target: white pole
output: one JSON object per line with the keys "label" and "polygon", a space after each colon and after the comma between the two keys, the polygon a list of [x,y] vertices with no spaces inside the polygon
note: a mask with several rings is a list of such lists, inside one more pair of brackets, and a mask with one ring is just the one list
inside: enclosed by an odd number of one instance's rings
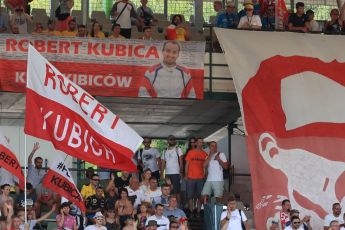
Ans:
{"label": "white pole", "polygon": [[27,181],[27,136],[28,135],[24,134],[24,138],[25,142],[24,147],[24,161],[25,159],[24,166],[24,205],[25,221],[25,226],[27,223],[27,189],[26,185]]}
{"label": "white pole", "polygon": [[214,214],[215,212],[214,216],[215,230],[217,230],[218,229],[217,224],[217,211],[216,204],[214,204]]}

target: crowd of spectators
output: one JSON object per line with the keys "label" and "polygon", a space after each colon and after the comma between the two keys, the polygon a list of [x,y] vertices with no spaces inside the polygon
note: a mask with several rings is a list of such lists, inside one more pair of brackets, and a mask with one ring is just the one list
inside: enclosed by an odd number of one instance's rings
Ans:
{"label": "crowd of spectators", "polygon": [[[201,218],[201,205],[209,202],[211,197],[215,197],[217,202],[222,203],[224,187],[223,170],[228,169],[229,165],[224,153],[218,151],[216,142],[209,142],[207,151],[203,150],[205,146],[202,138],[190,138],[188,148],[185,152],[179,147],[174,136],[170,135],[167,139],[167,147],[161,152],[151,146],[151,138],[145,137],[143,143],[144,147],[135,154],[135,159],[138,163],[138,172],[132,173],[124,171],[117,172],[110,170],[100,169],[96,171],[90,167],[86,172],[87,181],[81,186],[80,193],[83,198],[87,210],[84,214],[75,204],[71,203],[65,198],[43,186],[42,181],[48,171],[44,168],[43,158],[39,156],[33,157],[40,148],[39,142],[34,144],[33,149],[28,158],[28,171],[26,191],[26,201],[24,192],[18,189],[18,179],[10,173],[0,175],[1,190],[0,201],[1,216],[0,221],[0,228],[8,230],[29,229],[35,229],[48,219],[55,224],[56,229],[90,230],[95,229],[106,229],[111,230],[124,229],[129,230],[178,229],[185,230],[189,229],[188,220],[192,218]],[[24,209],[26,205],[28,225],[24,225],[25,218]]]}

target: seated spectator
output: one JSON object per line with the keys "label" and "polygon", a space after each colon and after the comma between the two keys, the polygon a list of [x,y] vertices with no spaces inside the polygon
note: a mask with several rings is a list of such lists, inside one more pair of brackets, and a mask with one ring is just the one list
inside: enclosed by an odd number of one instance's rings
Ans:
{"label": "seated spectator", "polygon": [[120,177],[116,176],[115,179],[115,184],[118,189],[123,188],[129,185],[129,182],[131,175],[129,172],[125,171],[121,171],[121,175]]}
{"label": "seated spectator", "polygon": [[14,12],[11,16],[10,18],[11,24],[14,27],[18,28],[18,33],[21,34],[27,34],[28,32],[28,23],[32,23],[32,21],[31,16],[24,12],[24,10],[23,6],[19,6],[17,7],[16,7]]}
{"label": "seated spectator", "polygon": [[342,31],[344,19],[345,4],[344,3],[340,11],[340,13],[338,9],[332,9],[330,13],[330,16],[331,20],[326,22],[324,28],[324,32],[327,33],[339,33]]}
{"label": "seated spectator", "polygon": [[182,218],[186,218],[186,215],[184,211],[178,208],[177,196],[173,195],[169,197],[168,206],[164,208],[164,212],[163,213],[164,216],[169,218],[169,216],[173,216],[175,220],[175,221],[179,221]]}
{"label": "seated spectator", "polygon": [[133,217],[130,217],[126,219],[124,228],[122,229],[125,230],[136,230],[137,228],[137,224]]}
{"label": "seated spectator", "polygon": [[3,13],[1,9],[0,11],[0,33],[6,32],[8,28],[9,24],[8,26],[8,21],[4,14]]}
{"label": "seated spectator", "polygon": [[174,230],[179,229],[179,223],[175,221],[170,221],[169,228],[169,230]]}
{"label": "seated spectator", "polygon": [[56,221],[57,227],[58,230],[62,230],[67,229],[76,230],[78,229],[77,226],[76,220],[74,216],[70,215],[70,204],[69,202],[65,202],[61,204],[59,213],[56,217]]}
{"label": "seated spectator", "polygon": [[27,182],[26,189],[26,203],[25,201],[25,196],[24,191],[21,192],[17,198],[16,202],[17,204],[17,210],[24,210],[25,208],[25,204],[26,204],[27,210],[37,210],[37,203],[36,205],[37,200],[37,196],[33,188],[32,184],[28,183]]}
{"label": "seated spectator", "polygon": [[261,29],[262,26],[261,19],[258,15],[255,15],[253,14],[254,6],[252,2],[248,2],[246,3],[245,3],[244,7],[246,14],[245,16],[241,17],[238,26],[238,28],[245,29]]}
{"label": "seated spectator", "polygon": [[[253,6],[253,14],[256,15],[260,15],[260,11],[261,9],[260,5],[260,1],[256,0],[244,0],[243,5],[244,6],[246,6],[248,4],[252,4]],[[243,18],[241,17],[246,16],[246,11],[245,7],[243,7],[245,8],[238,12],[239,18]]]}
{"label": "seated spectator", "polygon": [[5,229],[5,217],[7,217],[9,215],[7,205],[9,205],[13,206],[14,202],[12,197],[10,195],[10,188],[11,188],[9,184],[4,184],[1,186],[0,205],[0,209],[1,215],[0,220],[1,226],[0,224],[0,229]]}
{"label": "seated spectator", "polygon": [[120,225],[118,217],[117,217],[114,209],[108,209],[106,210],[105,219],[105,226],[108,230],[111,229],[115,229],[113,230],[120,229]]}
{"label": "seated spectator", "polygon": [[47,30],[44,30],[43,33],[49,36],[60,36],[61,34],[61,32],[56,30],[55,29],[55,21],[51,19],[49,19],[47,23]]}
{"label": "seated spectator", "polygon": [[164,208],[163,205],[159,204],[156,204],[155,209],[155,214],[149,217],[146,222],[146,227],[149,226],[150,226],[151,221],[155,221],[157,226],[160,226],[156,229],[161,230],[165,230],[169,227],[169,223],[170,223],[169,219],[163,215]]}
{"label": "seated spectator", "polygon": [[152,28],[149,26],[145,26],[143,29],[143,35],[138,39],[147,40],[153,40],[152,35]]}
{"label": "seated spectator", "polygon": [[154,203],[159,203],[165,206],[168,206],[168,202],[170,195],[172,188],[171,190],[171,185],[167,184],[163,184],[161,187],[161,191],[162,195],[154,201],[156,202]]}
{"label": "seated spectator", "polygon": [[226,3],[226,11],[220,14],[217,18],[216,27],[225,28],[236,28],[239,21],[238,15],[236,11],[235,4],[234,2],[230,2],[230,1]]}
{"label": "seated spectator", "polygon": [[144,191],[143,198],[143,200],[148,202],[153,206],[159,202],[156,201],[159,201],[162,194],[161,189],[162,188],[158,187],[158,182],[156,178],[155,177],[151,177],[149,181],[149,185],[150,184],[146,191]]}
{"label": "seated spectator", "polygon": [[137,222],[138,230],[144,230],[146,229],[145,226],[147,218],[150,217],[150,212],[149,214],[148,209],[150,205],[150,204],[146,202],[143,202],[140,204],[139,213],[137,216],[137,218],[138,224]]}
{"label": "seated spectator", "polygon": [[[310,220],[311,218],[310,216],[306,216],[301,220],[302,224],[301,222],[301,228],[303,228],[303,230],[313,229],[312,228],[310,224]],[[285,226],[286,227],[291,226],[291,221],[293,217],[297,217],[300,218],[299,215],[299,211],[295,209],[291,209],[293,210],[290,210],[290,221],[287,222]]]}
{"label": "seated spectator", "polygon": [[246,215],[243,211],[236,208],[237,203],[234,197],[230,197],[228,200],[227,206],[227,210],[222,212],[220,226],[221,224],[221,229],[228,229],[226,230],[235,229],[242,229],[241,222],[243,222],[245,226],[245,229],[250,229],[249,226]]}
{"label": "seated spectator", "polygon": [[92,24],[92,26],[91,31],[89,35],[90,37],[99,38],[105,38],[105,34],[102,31],[102,26],[98,23],[100,22],[94,21]]}
{"label": "seated spectator", "polygon": [[56,10],[55,12],[55,16],[57,19],[56,25],[56,29],[61,32],[64,31],[68,30],[69,26],[69,22],[73,19],[70,14],[71,14],[71,9],[73,8],[74,4],[74,0],[59,0],[60,4]]}
{"label": "seated spectator", "polygon": [[135,214],[134,211],[135,210],[131,202],[128,197],[128,193],[127,189],[123,188],[122,187],[119,191],[120,199],[116,201],[115,206],[115,210],[119,216],[120,220],[120,224],[122,228],[123,226],[124,228],[126,219],[130,218],[131,217]]}
{"label": "seated spectator", "polygon": [[215,13],[216,11],[216,18],[215,16],[214,21],[209,22],[213,25],[217,25],[216,24],[218,20],[219,15],[225,12],[225,10],[223,8],[222,1],[218,0],[216,0],[213,2],[213,6]]}
{"label": "seated spectator", "polygon": [[115,203],[118,199],[118,191],[116,187],[115,188],[114,179],[114,174],[111,174],[111,178],[108,182],[108,184],[105,190],[105,203],[106,201],[105,207],[108,209],[114,209],[115,207]]}
{"label": "seated spectator", "polygon": [[275,5],[273,4],[269,4],[266,9],[261,18],[262,24],[262,29],[265,30],[275,30]]}
{"label": "seated spectator", "polygon": [[114,24],[112,27],[112,31],[113,33],[107,38],[116,39],[127,39],[120,34],[121,30],[121,28],[120,24]]}
{"label": "seated spectator", "polygon": [[99,183],[99,176],[96,174],[92,174],[90,180],[89,184],[83,185],[80,193],[81,193],[82,196],[85,201],[89,196],[96,194],[96,187],[98,187]]}
{"label": "seated spectator", "polygon": [[74,37],[77,35],[76,25],[76,23],[75,19],[71,19],[68,23],[68,30],[65,30],[61,32],[62,37],[63,36]]}
{"label": "seated spectator", "polygon": [[141,0],[141,6],[137,8],[137,13],[139,17],[140,18],[142,23],[141,22],[140,27],[141,29],[139,30],[140,32],[143,27],[147,26],[151,26],[155,25],[155,22],[157,22],[157,19],[154,18],[154,16],[153,12],[150,7],[147,7],[148,0]]}
{"label": "seated spectator", "polygon": [[40,215],[40,214],[43,210],[50,210],[53,204],[58,202],[60,200],[58,196],[51,190],[46,188],[41,184],[39,184],[36,189],[37,201],[36,203],[38,212],[37,214]]}
{"label": "seated spectator", "polygon": [[147,224],[145,229],[148,230],[157,230],[158,228],[158,226],[157,221],[153,220],[150,220]]}
{"label": "seated spectator", "polygon": [[308,31],[311,32],[316,32],[320,31],[320,27],[318,23],[314,19],[314,11],[312,10],[307,10],[306,12],[308,23]]}
{"label": "seated spectator", "polygon": [[143,192],[139,187],[139,180],[137,177],[133,176],[130,179],[129,186],[124,187],[127,189],[128,193],[128,197],[129,199],[132,203],[135,209],[137,209],[143,198]]}
{"label": "seated spectator", "polygon": [[96,189],[96,193],[93,195],[89,196],[86,200],[86,204],[87,212],[86,210],[87,217],[89,220],[93,219],[96,213],[105,209],[105,200],[103,192],[103,187],[102,189],[101,185],[97,185],[99,186]]}
{"label": "seated spectator", "polygon": [[302,2],[297,2],[296,5],[296,13],[292,13],[289,17],[288,22],[288,29],[291,31],[297,31],[304,32],[308,32],[309,23],[307,17],[305,13],[304,15],[304,3]]}
{"label": "seated spectator", "polygon": [[44,35],[44,29],[42,23],[38,22],[37,22],[35,26],[35,28],[33,32],[30,34],[35,35]]}
{"label": "seated spectator", "polygon": [[167,40],[187,41],[189,40],[189,29],[185,26],[183,26],[183,20],[181,15],[174,15],[171,22],[171,25],[168,26],[166,30],[166,34],[165,35]]}
{"label": "seated spectator", "polygon": [[85,228],[85,230],[107,230],[107,228],[103,225],[105,225],[104,220],[104,214],[103,216],[102,212],[97,212],[95,215],[95,223],[94,225],[90,225]]}
{"label": "seated spectator", "polygon": [[152,173],[150,169],[148,168],[146,169],[145,169],[142,175],[142,180],[140,184],[140,188],[144,191],[146,191],[148,189],[149,185],[149,181],[151,177]]}
{"label": "seated spectator", "polygon": [[332,213],[329,214],[325,216],[324,221],[324,230],[325,230],[329,229],[330,225],[330,223],[334,220],[338,221],[339,224],[344,224],[344,221],[342,216],[341,213],[342,208],[341,207],[339,203],[334,203],[332,206]]}
{"label": "seated spectator", "polygon": [[77,28],[77,35],[75,36],[80,37],[88,37],[88,33],[86,27],[87,26],[80,24],[82,25],[78,25]]}

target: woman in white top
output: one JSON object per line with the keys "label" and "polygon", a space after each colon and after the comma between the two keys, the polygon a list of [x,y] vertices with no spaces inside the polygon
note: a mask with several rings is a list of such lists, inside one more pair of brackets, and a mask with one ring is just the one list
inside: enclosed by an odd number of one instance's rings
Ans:
{"label": "woman in white top", "polygon": [[252,2],[246,2],[244,6],[245,12],[246,10],[246,15],[242,17],[241,18],[238,25],[238,28],[245,29],[261,29],[262,26],[261,19],[258,15],[255,15],[253,14],[254,6]]}

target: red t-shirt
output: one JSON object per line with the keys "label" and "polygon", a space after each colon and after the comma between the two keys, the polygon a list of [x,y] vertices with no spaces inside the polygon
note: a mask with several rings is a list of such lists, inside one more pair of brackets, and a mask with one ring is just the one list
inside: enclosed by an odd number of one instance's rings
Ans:
{"label": "red t-shirt", "polygon": [[194,149],[195,150],[190,150],[187,154],[186,161],[189,162],[189,169],[188,167],[187,177],[191,179],[203,179],[205,176],[204,169],[203,165],[207,157],[207,153],[206,152],[202,150],[198,150]]}

